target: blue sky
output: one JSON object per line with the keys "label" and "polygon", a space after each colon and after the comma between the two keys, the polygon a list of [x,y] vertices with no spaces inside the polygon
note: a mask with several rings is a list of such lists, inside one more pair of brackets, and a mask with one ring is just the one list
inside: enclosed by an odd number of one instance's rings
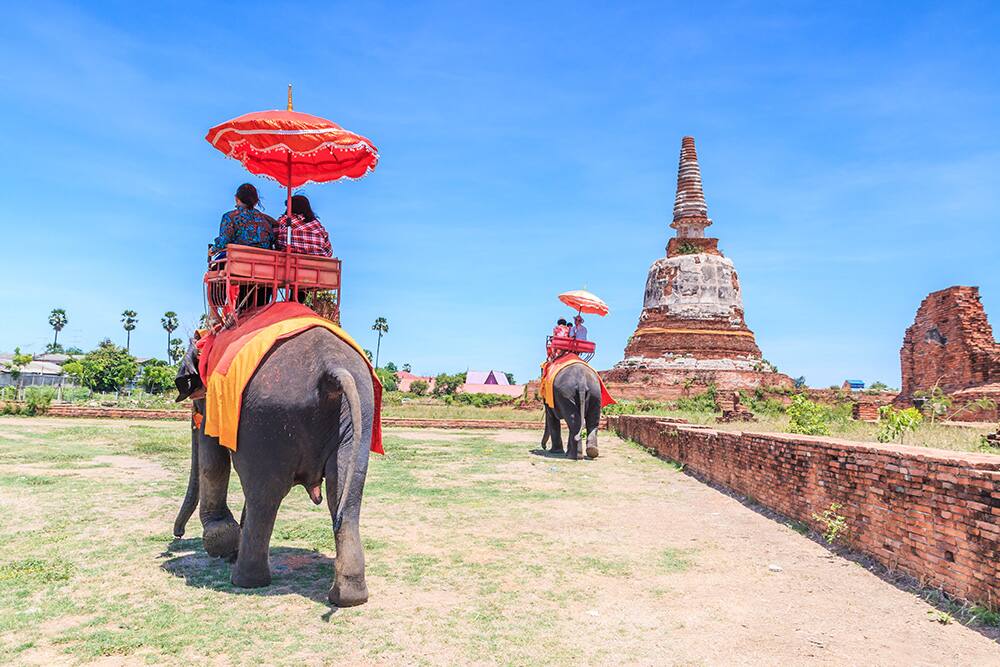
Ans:
{"label": "blue sky", "polygon": [[363,181],[306,188],[345,263],[344,324],[365,346],[374,348],[371,321],[384,315],[391,323],[382,357],[424,373],[494,367],[533,377],[552,319],[565,313],[555,294],[586,286],[611,304],[611,316],[588,321],[600,369],[616,363],[639,315],[646,272],[667,242],[681,135],[696,136],[713,232],[740,273],[747,318],[765,355],[783,371],[821,387],[850,377],[898,383],[900,341],[925,293],[955,284],[979,285],[995,324],[1000,316],[1000,274],[996,259],[1000,187],[1000,10],[995,3],[744,2],[694,3],[242,3],[201,5],[91,2],[84,7],[41,2],[6,8],[0,36],[0,123],[6,129],[0,183],[5,243],[0,348],[40,350],[52,338],[46,317],[52,307],[65,307],[71,320],[60,341],[90,349],[104,335],[124,342],[119,313],[128,306],[140,312],[133,352],[163,356],[162,312],[176,309],[187,331],[202,311],[203,252],[240,181],[257,182],[269,213],[281,211],[282,194],[275,184],[250,177],[203,141],[208,127],[248,111],[282,107],[287,83],[295,83],[296,109],[327,117],[374,140],[383,157],[376,173]]}

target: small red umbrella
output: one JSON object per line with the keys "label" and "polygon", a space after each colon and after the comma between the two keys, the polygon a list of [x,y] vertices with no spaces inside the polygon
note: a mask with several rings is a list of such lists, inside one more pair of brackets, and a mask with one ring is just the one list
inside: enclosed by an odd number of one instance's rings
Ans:
{"label": "small red umbrella", "polygon": [[363,177],[376,168],[379,157],[378,151],[369,139],[349,131],[326,119],[292,110],[292,88],[289,84],[287,110],[277,110],[249,113],[213,127],[206,136],[206,140],[226,155],[239,161],[252,173],[274,179],[287,188],[288,197],[287,206],[290,215],[292,189],[308,183],[323,183]]}
{"label": "small red umbrella", "polygon": [[585,290],[573,290],[559,295],[559,300],[569,306],[576,309],[580,312],[591,314],[595,314],[603,317],[609,313],[609,307],[604,301],[595,295]]}

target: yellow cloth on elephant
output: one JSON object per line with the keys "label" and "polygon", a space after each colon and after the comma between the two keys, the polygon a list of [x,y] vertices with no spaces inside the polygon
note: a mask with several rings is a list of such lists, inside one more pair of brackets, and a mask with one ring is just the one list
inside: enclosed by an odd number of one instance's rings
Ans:
{"label": "yellow cloth on elephant", "polygon": [[218,438],[221,445],[236,451],[243,391],[262,360],[277,341],[313,327],[325,328],[355,349],[362,358],[367,359],[362,348],[343,329],[324,318],[313,315],[285,319],[255,330],[233,341],[228,347],[235,348],[235,354],[228,350],[223,360],[210,372],[206,382],[205,434]]}
{"label": "yellow cloth on elephant", "polygon": [[607,390],[603,380],[589,365],[575,354],[570,353],[561,356],[554,361],[542,363],[542,376],[539,390],[546,406],[554,409],[554,380],[561,371],[573,365],[582,364],[592,370],[597,378],[601,388],[601,399],[602,407],[616,403]]}

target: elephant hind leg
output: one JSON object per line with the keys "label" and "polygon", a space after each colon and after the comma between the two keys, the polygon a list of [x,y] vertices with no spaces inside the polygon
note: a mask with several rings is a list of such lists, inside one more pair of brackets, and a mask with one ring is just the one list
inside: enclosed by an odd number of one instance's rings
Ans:
{"label": "elephant hind leg", "polygon": [[[369,595],[365,577],[365,561],[359,526],[360,512],[360,492],[355,503],[353,498],[348,500],[343,513],[341,524],[334,534],[336,549],[334,580],[328,595],[328,600],[337,607],[347,607],[361,605],[368,600]],[[332,518],[336,517],[337,509],[336,479],[332,474],[328,474],[326,482],[327,486],[327,500]],[[328,473],[333,473],[332,466],[328,466]]]}
{"label": "elephant hind leg", "polygon": [[586,454],[588,457],[593,459],[599,457],[599,452],[597,438],[597,428],[589,429],[588,431],[586,439]]}

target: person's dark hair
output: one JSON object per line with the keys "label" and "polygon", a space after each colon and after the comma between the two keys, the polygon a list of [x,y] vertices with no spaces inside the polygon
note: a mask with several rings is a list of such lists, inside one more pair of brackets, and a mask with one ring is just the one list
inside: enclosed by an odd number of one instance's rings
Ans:
{"label": "person's dark hair", "polygon": [[294,195],[291,199],[291,209],[293,214],[303,216],[304,220],[308,222],[316,219],[316,216],[311,208],[310,202],[306,196],[302,195]]}
{"label": "person's dark hair", "polygon": [[235,194],[236,198],[249,209],[255,208],[259,201],[259,196],[255,187],[249,183],[245,183],[240,185]]}
{"label": "person's dark hair", "polygon": [[565,319],[561,318],[557,321],[557,325],[566,326],[568,326],[568,322]]}

